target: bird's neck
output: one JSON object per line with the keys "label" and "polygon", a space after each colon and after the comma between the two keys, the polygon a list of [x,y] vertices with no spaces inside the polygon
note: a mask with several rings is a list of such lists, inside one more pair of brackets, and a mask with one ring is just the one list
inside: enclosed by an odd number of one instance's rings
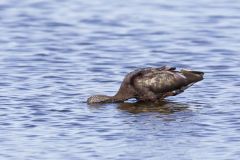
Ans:
{"label": "bird's neck", "polygon": [[128,99],[133,97],[131,90],[128,88],[123,88],[121,87],[117,93],[116,95],[112,96],[112,100],[115,102],[119,102],[124,101]]}
{"label": "bird's neck", "polygon": [[121,94],[117,94],[115,95],[110,97],[110,98],[112,101],[113,102],[121,102],[127,100],[127,96],[126,98],[125,96]]}
{"label": "bird's neck", "polygon": [[134,94],[134,92],[131,86],[124,84],[122,84],[119,89],[117,93],[115,94],[117,95],[111,96],[105,96],[108,98],[103,102],[122,102],[129,99],[129,98],[133,98]]}
{"label": "bird's neck", "polygon": [[103,97],[99,97],[100,102],[103,103],[109,103],[122,102],[128,99],[128,97],[127,97],[123,94],[118,92],[116,95],[112,96],[103,95],[105,96]]}

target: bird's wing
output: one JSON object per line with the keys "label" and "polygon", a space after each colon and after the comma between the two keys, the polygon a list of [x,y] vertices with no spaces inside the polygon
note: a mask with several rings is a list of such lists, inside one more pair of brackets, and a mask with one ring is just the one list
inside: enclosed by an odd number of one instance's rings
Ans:
{"label": "bird's wing", "polygon": [[155,72],[164,71],[173,71],[177,68],[176,67],[164,66],[157,68],[147,67],[149,68],[141,68],[133,71],[126,75],[125,80],[131,83],[132,83],[135,78],[139,76],[141,76],[146,74],[150,74]]}
{"label": "bird's wing", "polygon": [[176,70],[176,67],[166,66],[161,66],[163,67],[155,68],[160,71],[161,70],[169,71],[173,71]]}
{"label": "bird's wing", "polygon": [[167,69],[168,70],[162,69],[164,70],[157,70],[146,72],[144,74],[136,76],[137,77],[133,78],[133,86],[135,86],[137,88],[148,88],[152,91],[156,93],[160,93],[172,91],[182,88],[182,87],[187,85],[186,77],[181,74],[177,71],[175,71]]}
{"label": "bird's wing", "polygon": [[[139,89],[145,91],[141,91],[143,92],[147,92],[145,90],[151,90],[155,92],[155,90],[164,92],[165,90],[170,91],[174,90],[183,82],[181,82],[184,77],[179,77],[175,75],[177,72],[174,67],[162,66],[164,67],[154,68],[150,68],[152,67],[146,68],[141,68],[127,74],[124,79],[122,83],[122,86],[128,86],[134,90],[138,93],[140,92]],[[149,80],[153,78],[156,78],[156,80],[153,80],[151,83],[147,82]]]}

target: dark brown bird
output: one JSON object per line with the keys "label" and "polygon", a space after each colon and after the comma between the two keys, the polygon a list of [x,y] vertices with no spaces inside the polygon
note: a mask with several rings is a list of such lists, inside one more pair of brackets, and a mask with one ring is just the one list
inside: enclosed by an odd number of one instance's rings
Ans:
{"label": "dark brown bird", "polygon": [[184,70],[176,71],[175,67],[164,66],[159,68],[146,68],[138,69],[134,71],[127,74],[124,79],[117,94],[113,96],[99,95],[92,96],[88,98],[87,103],[105,103],[122,102],[131,98],[135,98],[139,101],[158,101],[164,99],[165,97],[178,95],[179,94],[192,85],[197,82],[203,80],[204,73],[198,71]]}

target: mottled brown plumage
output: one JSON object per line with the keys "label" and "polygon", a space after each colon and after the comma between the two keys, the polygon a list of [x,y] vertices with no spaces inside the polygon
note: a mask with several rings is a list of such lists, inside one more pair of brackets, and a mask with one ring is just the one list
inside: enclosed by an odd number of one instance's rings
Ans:
{"label": "mottled brown plumage", "polygon": [[161,100],[169,96],[174,96],[181,93],[193,84],[203,79],[203,72],[184,70],[176,71],[174,67],[163,66],[159,68],[146,68],[138,69],[126,75],[121,85],[119,90],[115,96],[98,95],[88,98],[87,103],[100,103],[121,102],[131,98],[135,98],[139,101],[156,101]]}

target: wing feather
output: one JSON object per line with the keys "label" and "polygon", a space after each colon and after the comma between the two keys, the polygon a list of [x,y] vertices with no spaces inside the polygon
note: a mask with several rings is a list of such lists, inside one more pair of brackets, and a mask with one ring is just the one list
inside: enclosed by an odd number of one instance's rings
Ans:
{"label": "wing feather", "polygon": [[145,74],[139,75],[134,78],[134,86],[136,86],[136,88],[149,88],[152,92],[157,93],[162,93],[172,91],[178,89],[188,84],[185,83],[187,83],[186,78],[178,72],[177,71],[165,70],[159,70],[161,71],[145,72]]}

